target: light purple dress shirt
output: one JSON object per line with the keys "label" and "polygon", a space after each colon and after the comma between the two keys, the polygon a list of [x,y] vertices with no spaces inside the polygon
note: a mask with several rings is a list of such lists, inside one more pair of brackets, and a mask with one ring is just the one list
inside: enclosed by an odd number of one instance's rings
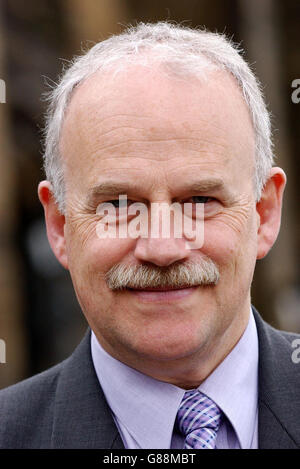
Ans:
{"label": "light purple dress shirt", "polygon": [[[185,390],[171,384],[156,380],[132,368],[117,360],[107,353],[99,343],[93,331],[91,337],[91,352],[94,365],[97,376],[111,410],[125,447],[131,449],[183,449],[185,437],[173,430],[177,412],[184,394]],[[247,328],[237,344],[231,352],[198,388],[214,401],[226,416],[218,432],[216,443],[217,449],[258,449],[258,404],[258,341],[255,321],[251,310]]]}

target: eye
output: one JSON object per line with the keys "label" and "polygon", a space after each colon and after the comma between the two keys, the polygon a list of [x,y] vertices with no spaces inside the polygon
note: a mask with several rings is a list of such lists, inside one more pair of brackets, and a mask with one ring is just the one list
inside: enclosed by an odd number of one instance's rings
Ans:
{"label": "eye", "polygon": [[207,202],[214,201],[215,199],[211,197],[207,196],[195,196],[191,197],[193,203],[201,203],[206,204]]}
{"label": "eye", "polygon": [[113,200],[108,200],[104,203],[107,204],[109,204],[113,206],[115,209],[115,213],[117,217],[120,217],[127,216],[129,207],[133,204],[135,203],[135,201],[130,199],[111,199]]}
{"label": "eye", "polygon": [[101,219],[103,223],[113,223],[125,221],[130,221],[134,215],[128,213],[129,209],[135,202],[130,199],[126,199],[119,198],[117,199],[111,199],[101,203],[97,206],[96,213]]}
{"label": "eye", "polygon": [[[204,217],[207,219],[215,215],[219,212],[221,206],[219,202],[216,198],[209,196],[199,195],[195,195],[197,196],[192,196],[183,202],[191,205],[191,216],[194,218],[200,218]],[[187,215],[189,213],[188,208],[186,212]]]}
{"label": "eye", "polygon": [[133,201],[125,199],[112,199],[114,200],[109,200],[105,203],[109,203],[111,204],[116,208],[120,209],[128,207],[128,205],[131,205],[129,204],[134,202]]}

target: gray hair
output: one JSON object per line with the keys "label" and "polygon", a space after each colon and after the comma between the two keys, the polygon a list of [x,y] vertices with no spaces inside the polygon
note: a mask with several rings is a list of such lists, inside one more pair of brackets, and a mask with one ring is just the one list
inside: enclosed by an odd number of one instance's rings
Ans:
{"label": "gray hair", "polygon": [[209,32],[203,29],[193,29],[165,22],[159,22],[155,24],[148,24],[140,23],[136,26],[131,26],[121,33],[96,44],[86,53],[73,59],[69,67],[63,73],[56,87],[49,92],[47,98],[49,102],[44,133],[44,167],[47,178],[52,185],[54,196],[62,213],[65,209],[65,191],[63,167],[59,150],[60,135],[65,114],[73,92],[76,87],[95,72],[110,69],[116,74],[129,64],[137,64],[150,65],[156,62],[167,67],[172,73],[199,76],[206,69],[210,67],[227,71],[235,78],[249,109],[255,135],[255,151],[256,165],[254,177],[254,183],[256,199],[259,200],[273,163],[273,150],[270,117],[263,96],[260,84],[248,65],[242,57],[242,51],[225,36],[221,34]]}
{"label": "gray hair", "polygon": [[203,256],[198,262],[186,261],[185,263],[177,262],[167,266],[147,265],[136,265],[116,264],[106,273],[105,277],[108,287],[113,290],[121,290],[126,288],[141,289],[154,289],[158,287],[167,287],[178,288],[198,286],[216,285],[219,281],[220,275],[217,265],[207,256]]}

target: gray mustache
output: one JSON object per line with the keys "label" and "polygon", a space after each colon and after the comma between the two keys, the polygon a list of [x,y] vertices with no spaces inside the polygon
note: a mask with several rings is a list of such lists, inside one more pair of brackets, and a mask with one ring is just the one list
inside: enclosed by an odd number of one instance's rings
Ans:
{"label": "gray mustache", "polygon": [[188,261],[184,263],[173,263],[171,266],[161,267],[150,264],[134,265],[115,264],[106,274],[105,279],[109,288],[113,290],[121,290],[127,288],[132,288],[137,289],[162,287],[179,288],[196,286],[217,285],[220,276],[218,266],[210,259],[206,257],[196,262]]}

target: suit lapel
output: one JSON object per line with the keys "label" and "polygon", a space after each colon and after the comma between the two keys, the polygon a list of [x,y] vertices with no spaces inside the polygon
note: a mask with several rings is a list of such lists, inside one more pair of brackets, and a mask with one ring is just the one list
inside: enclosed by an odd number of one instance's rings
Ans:
{"label": "suit lapel", "polygon": [[[69,359],[65,360],[62,370],[58,378],[58,383],[55,398],[55,404],[52,440],[52,448],[61,448],[122,449],[124,446],[97,378],[92,361],[90,350],[90,330],[88,330],[83,340]],[[253,308],[258,333],[259,343],[259,409],[258,436],[260,449],[283,449],[300,448],[299,426],[300,416],[300,365],[294,364],[291,359],[292,350],[291,343],[294,337],[275,330],[262,320],[257,311]]]}
{"label": "suit lapel", "polygon": [[285,449],[300,448],[299,428],[300,414],[300,394],[298,390],[300,386],[300,366],[293,363],[291,357],[292,351],[291,342],[294,336],[283,333],[274,329],[262,320],[257,311],[253,308],[254,315],[257,327],[259,343],[259,412],[258,427],[259,449]]}
{"label": "suit lapel", "polygon": [[69,359],[65,361],[61,374],[59,375],[55,401],[54,420],[52,438],[52,448],[77,448],[81,449],[85,448],[96,449],[103,448],[107,449],[112,448],[124,448],[124,447],[94,370],[90,350],[90,330],[88,330],[84,338]]}

